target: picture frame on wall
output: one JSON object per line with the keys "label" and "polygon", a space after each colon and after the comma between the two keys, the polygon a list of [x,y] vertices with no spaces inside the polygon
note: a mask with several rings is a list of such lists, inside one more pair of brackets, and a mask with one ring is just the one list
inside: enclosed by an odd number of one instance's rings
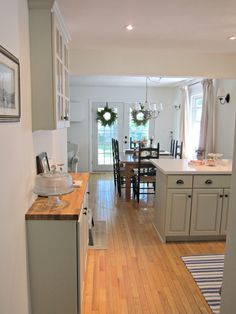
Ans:
{"label": "picture frame on wall", "polygon": [[21,114],[20,93],[20,64],[18,59],[12,54],[0,45],[0,122],[16,122],[20,121]]}

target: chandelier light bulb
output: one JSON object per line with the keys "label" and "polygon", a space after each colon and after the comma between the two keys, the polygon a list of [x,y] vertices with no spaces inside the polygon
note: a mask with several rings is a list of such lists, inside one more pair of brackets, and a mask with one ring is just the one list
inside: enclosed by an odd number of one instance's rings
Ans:
{"label": "chandelier light bulb", "polygon": [[132,31],[134,27],[132,27],[134,26],[130,24],[125,26],[126,30],[131,31]]}

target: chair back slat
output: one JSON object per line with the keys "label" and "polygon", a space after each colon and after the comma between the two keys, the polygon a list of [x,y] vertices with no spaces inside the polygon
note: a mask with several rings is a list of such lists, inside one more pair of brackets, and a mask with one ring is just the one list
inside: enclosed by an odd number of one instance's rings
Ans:
{"label": "chair back slat", "polygon": [[180,145],[178,141],[176,141],[175,152],[175,153],[174,157],[177,158],[182,159],[183,149],[183,143],[181,140]]}
{"label": "chair back slat", "polygon": [[173,139],[171,139],[170,150],[170,156],[173,156],[174,158],[175,152],[175,140]]}
{"label": "chair back slat", "polygon": [[160,144],[158,143],[156,148],[152,147],[141,147],[141,144],[139,147],[139,161],[146,159],[159,159]]}

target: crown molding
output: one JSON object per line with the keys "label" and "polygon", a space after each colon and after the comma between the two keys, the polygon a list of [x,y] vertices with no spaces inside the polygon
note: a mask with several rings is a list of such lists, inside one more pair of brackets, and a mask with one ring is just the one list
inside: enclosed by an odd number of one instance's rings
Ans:
{"label": "crown molding", "polygon": [[65,39],[66,37],[66,39],[68,43],[71,39],[71,37],[69,31],[65,22],[62,14],[56,1],[54,1],[54,3],[52,7],[51,12],[54,13],[59,21],[61,27],[64,34]]}
{"label": "crown molding", "polygon": [[56,1],[54,0],[28,0],[28,3],[29,9],[33,10],[42,9],[47,10],[56,15],[57,18],[61,27],[61,29],[65,38],[67,41],[68,43],[71,39],[71,37],[69,31],[65,22],[62,14]]}
{"label": "crown molding", "polygon": [[28,0],[28,5],[29,9],[51,9],[53,5],[55,0]]}

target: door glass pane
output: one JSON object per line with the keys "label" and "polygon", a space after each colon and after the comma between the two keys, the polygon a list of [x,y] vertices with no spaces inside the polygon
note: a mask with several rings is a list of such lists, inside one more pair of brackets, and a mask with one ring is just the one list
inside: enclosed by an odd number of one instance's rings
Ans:
{"label": "door glass pane", "polygon": [[132,119],[132,117],[131,113],[132,109],[130,107],[129,122],[129,133],[132,140],[139,140],[148,139],[149,137],[149,121],[144,125],[136,126],[136,125]]}
{"label": "door glass pane", "polygon": [[[117,121],[111,126],[102,126],[100,122],[97,123],[98,130],[97,135],[98,133],[97,143],[98,141],[98,146],[97,159],[98,165],[112,165],[113,161],[112,160],[112,138],[117,138],[118,136],[118,130]],[[97,109],[101,111],[104,108],[99,108]],[[114,110],[117,114],[117,110],[115,107]]]}

